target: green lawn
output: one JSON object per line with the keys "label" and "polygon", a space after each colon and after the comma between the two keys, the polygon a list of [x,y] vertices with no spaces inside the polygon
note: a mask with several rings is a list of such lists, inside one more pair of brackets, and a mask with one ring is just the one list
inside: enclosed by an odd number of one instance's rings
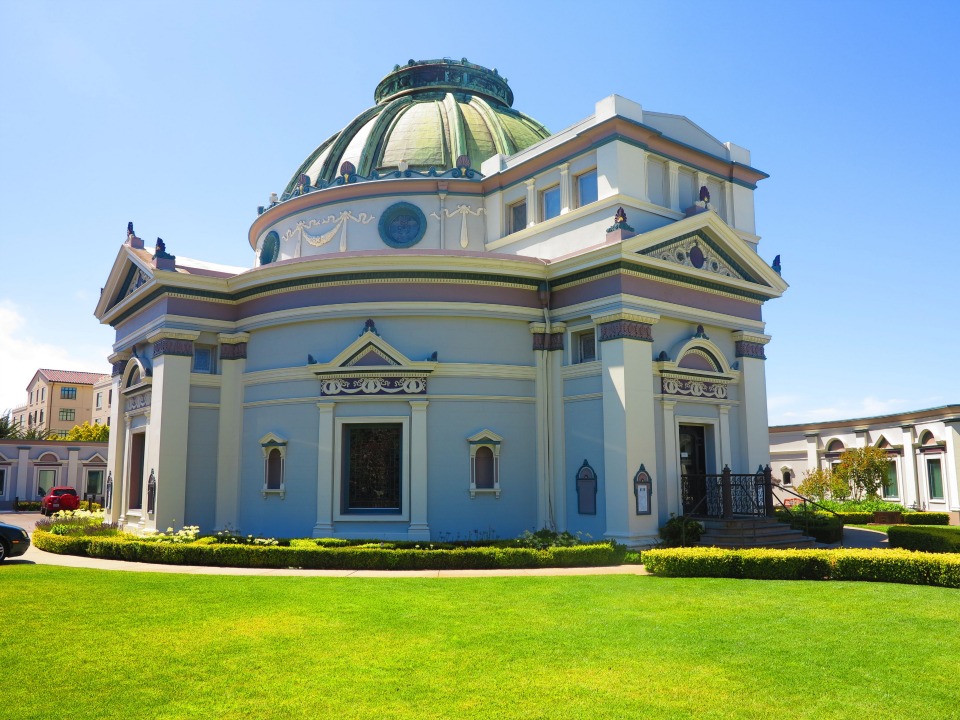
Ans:
{"label": "green lawn", "polygon": [[915,586],[834,582],[772,582],[618,576],[459,579],[356,579],[201,576],[79,570],[10,564],[0,569],[0,654],[8,663],[0,696],[0,718],[252,718],[553,718],[872,718],[955,718],[959,705],[960,634],[950,631],[960,620],[960,594],[955,590]]}

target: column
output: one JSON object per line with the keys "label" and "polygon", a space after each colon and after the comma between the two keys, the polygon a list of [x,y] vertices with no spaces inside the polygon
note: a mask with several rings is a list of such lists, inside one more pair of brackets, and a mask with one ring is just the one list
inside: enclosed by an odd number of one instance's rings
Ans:
{"label": "column", "polygon": [[758,466],[766,466],[769,462],[769,435],[765,375],[765,360],[764,347],[770,340],[769,336],[758,333],[740,331],[732,333],[735,344],[735,354],[739,361],[741,370],[742,398],[740,409],[741,419],[741,462],[746,463],[744,468],[730,468],[735,472],[754,472]]}
{"label": "column", "polygon": [[903,504],[907,507],[919,507],[919,492],[916,456],[913,445],[914,441],[914,426],[910,424],[901,425],[903,455],[902,460],[903,475],[902,480],[902,494]]}
{"label": "column", "polygon": [[33,502],[39,499],[33,494],[34,490],[29,474],[29,456],[30,446],[17,446],[18,453],[15,496],[20,500],[26,502]]}
{"label": "column", "polygon": [[334,537],[333,512],[333,502],[335,422],[334,418],[335,402],[331,401],[325,401],[317,404],[319,413],[318,455],[317,504],[317,520],[313,530],[313,537]]}
{"label": "column", "polygon": [[[818,453],[819,445],[819,432],[808,432],[803,434],[806,442],[807,468],[807,472],[815,472],[819,467],[819,457]],[[802,477],[796,480],[802,481]]]}
{"label": "column", "polygon": [[723,180],[722,185],[724,192],[724,219],[730,227],[735,227],[735,217],[733,199],[733,186],[731,182]]}
{"label": "column", "polygon": [[720,446],[720,470],[725,466],[729,466],[733,461],[730,433],[729,414],[730,406],[726,404],[722,404],[718,406],[719,418]]}
{"label": "column", "polygon": [[654,508],[659,504],[658,494],[665,491],[664,479],[655,476],[659,465],[656,444],[653,383],[652,326],[659,320],[659,316],[623,312],[593,318],[598,328],[598,338],[602,345],[601,358],[602,376],[606,526],[605,537],[633,546],[651,542],[657,537],[660,518],[656,510],[649,515],[637,515],[633,479],[642,464],[653,476],[655,497],[651,498]]}
{"label": "column", "polygon": [[121,393],[121,383],[124,370],[131,355],[128,351],[111,355],[108,359],[112,366],[111,390],[112,400],[110,407],[110,429],[108,439],[108,453],[106,473],[104,480],[104,491],[109,477],[112,481],[112,497],[109,502],[111,508],[107,509],[108,498],[104,497],[104,523],[116,523],[121,519],[122,499],[124,480],[124,458],[129,436],[125,414],[125,403]]}
{"label": "column", "polygon": [[668,161],[669,189],[669,208],[677,212],[681,212],[679,189],[679,164],[673,161]]}
{"label": "column", "polygon": [[428,520],[428,484],[427,407],[430,401],[422,400],[410,400],[412,411],[410,437],[410,524],[408,534],[409,540],[430,540]]}
{"label": "column", "polygon": [[956,522],[956,514],[960,509],[960,420],[947,420],[944,425],[946,444],[944,459],[943,478],[945,497],[948,508],[954,516],[951,521]]}
{"label": "column", "polygon": [[546,338],[547,362],[547,395],[548,435],[548,474],[551,487],[551,503],[556,531],[561,532],[567,530],[567,486],[565,468],[565,441],[562,364],[566,325],[562,323],[552,323],[550,336]]}
{"label": "column", "polygon": [[533,322],[528,324],[532,336],[535,371],[535,416],[536,438],[537,498],[536,528],[552,527],[550,508],[550,488],[548,462],[548,376],[546,353],[541,352],[547,342],[546,333],[546,323]]}
{"label": "column", "polygon": [[675,416],[676,401],[664,399],[661,403],[662,409],[662,425],[664,457],[663,467],[665,473],[664,481],[666,500],[666,506],[661,508],[669,517],[669,513],[681,514],[679,454],[677,444],[677,432]]}
{"label": "column", "polygon": [[239,505],[241,470],[243,411],[243,382],[247,353],[248,333],[223,333],[218,335],[221,379],[218,426],[215,526],[220,529],[230,526],[235,529],[240,526]]}
{"label": "column", "polygon": [[559,164],[560,176],[561,204],[560,214],[564,214],[569,212],[572,206],[572,184],[569,172],[569,163],[565,163]]}
{"label": "column", "polygon": [[526,189],[527,227],[533,227],[537,222],[539,214],[537,204],[535,184],[535,179],[532,178],[525,181]]}
{"label": "column", "polygon": [[79,477],[79,448],[75,447],[67,447],[68,454],[66,480],[65,484],[69,485],[77,490],[78,495],[82,498],[84,490]]}
{"label": "column", "polygon": [[[190,379],[194,343],[200,332],[163,329],[147,338],[153,345],[153,360],[151,418],[147,432],[145,453],[143,499],[143,516],[145,525],[150,528],[182,527],[185,523],[186,488]],[[148,501],[147,481],[152,471],[156,479],[156,496],[154,517],[149,519],[147,512]]]}

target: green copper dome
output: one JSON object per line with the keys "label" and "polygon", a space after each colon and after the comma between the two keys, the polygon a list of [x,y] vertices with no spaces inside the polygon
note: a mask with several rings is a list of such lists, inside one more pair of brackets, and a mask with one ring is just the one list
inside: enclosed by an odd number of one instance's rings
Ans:
{"label": "green copper dome", "polygon": [[549,136],[549,132],[541,124],[512,108],[513,94],[506,81],[497,72],[469,62],[444,59],[410,62],[403,67],[398,66],[380,82],[375,91],[376,105],[359,115],[341,131],[320,145],[299,168],[284,191],[282,199],[290,198],[305,174],[310,185],[316,187],[334,180],[347,162],[356,174],[362,176],[408,168],[415,171],[448,170],[457,166],[458,158],[466,156],[471,167],[478,169],[483,161],[497,154],[511,155]]}

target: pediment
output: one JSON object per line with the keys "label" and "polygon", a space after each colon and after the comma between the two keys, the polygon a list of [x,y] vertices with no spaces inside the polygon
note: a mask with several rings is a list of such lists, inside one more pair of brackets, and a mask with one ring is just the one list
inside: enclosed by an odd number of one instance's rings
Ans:
{"label": "pediment", "polygon": [[788,286],[776,271],[771,267],[731,228],[714,211],[707,211],[629,239],[622,244],[625,254],[641,256],[666,270],[672,270],[692,279],[702,278],[705,282],[760,286],[767,295],[777,296],[786,290]]}
{"label": "pediment", "polygon": [[368,320],[361,335],[327,363],[314,362],[312,356],[307,361],[321,382],[321,394],[325,396],[338,395],[373,395],[386,394],[418,395],[426,393],[426,378],[438,364],[435,359],[420,361],[413,361],[380,336],[372,320]]}
{"label": "pediment", "polygon": [[139,293],[143,287],[154,279],[153,270],[147,261],[137,255],[137,251],[125,245],[120,250],[104,286],[95,313],[98,318],[102,317],[112,308],[132,296]]}

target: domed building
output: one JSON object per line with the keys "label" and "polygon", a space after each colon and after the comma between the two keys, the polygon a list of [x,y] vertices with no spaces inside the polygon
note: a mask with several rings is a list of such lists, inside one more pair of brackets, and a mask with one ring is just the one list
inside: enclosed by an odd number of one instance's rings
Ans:
{"label": "domed building", "polygon": [[130,224],[95,313],[116,330],[113,363],[114,406],[108,464],[108,519],[147,529],[184,524],[278,537],[323,536],[427,540],[509,537],[544,526],[639,545],[650,543],[669,516],[717,505],[712,475],[753,472],[769,460],[761,304],[784,293],[787,284],[757,253],[752,191],[766,175],[752,167],[747,149],[718,141],[685,117],[653,112],[619,96],[606,97],[585,119],[555,134],[513,107],[513,92],[499,71],[447,58],[399,65],[376,86],[373,106],[320,144],[298,167],[283,192],[259,209],[248,235],[254,267],[232,268],[176,256],[177,241],[147,249]]}

